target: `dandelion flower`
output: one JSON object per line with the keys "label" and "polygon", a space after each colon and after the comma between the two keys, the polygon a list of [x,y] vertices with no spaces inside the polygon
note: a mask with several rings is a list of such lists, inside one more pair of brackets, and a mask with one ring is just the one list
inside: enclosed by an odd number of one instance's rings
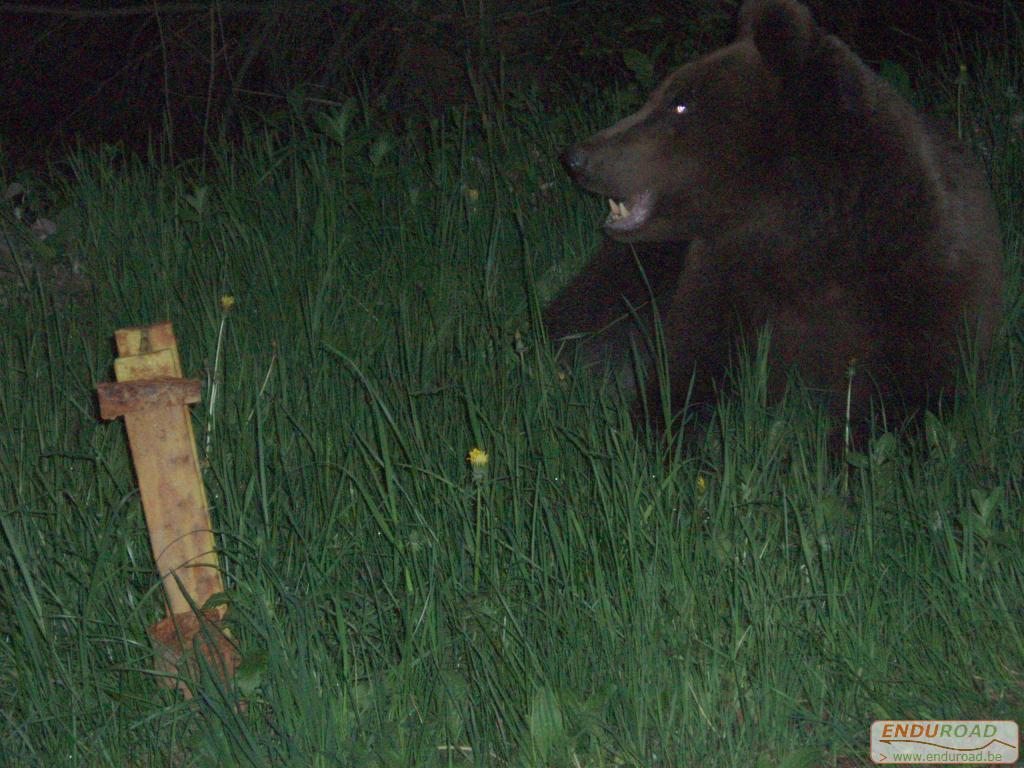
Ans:
{"label": "dandelion flower", "polygon": [[486,468],[489,458],[487,452],[479,448],[473,448],[468,452],[467,460],[470,464],[473,472],[473,476],[475,480],[481,480],[486,472]]}

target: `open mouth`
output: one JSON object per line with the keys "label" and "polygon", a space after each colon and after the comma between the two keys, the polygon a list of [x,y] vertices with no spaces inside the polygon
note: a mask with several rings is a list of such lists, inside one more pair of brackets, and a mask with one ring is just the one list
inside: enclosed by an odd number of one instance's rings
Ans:
{"label": "open mouth", "polygon": [[626,232],[637,229],[645,223],[650,215],[654,196],[648,189],[638,194],[631,196],[627,201],[618,201],[608,198],[610,212],[604,223],[605,228],[618,232]]}

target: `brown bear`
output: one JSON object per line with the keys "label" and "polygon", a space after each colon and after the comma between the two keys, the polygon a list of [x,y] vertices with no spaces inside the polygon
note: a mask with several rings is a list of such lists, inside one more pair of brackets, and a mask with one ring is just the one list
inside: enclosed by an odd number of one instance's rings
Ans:
{"label": "brown bear", "polygon": [[[986,352],[1001,313],[1001,248],[994,206],[982,171],[949,134],[924,118],[840,41],[817,26],[806,7],[792,0],[747,0],[740,9],[738,37],[733,43],[674,71],[639,111],[562,153],[562,163],[581,188],[610,199],[604,242],[587,267],[544,311],[550,339],[577,343],[582,360],[627,370],[643,324],[650,331],[652,297],[660,313],[673,405],[712,401],[741,340],[751,350],[762,327],[769,326],[769,391],[777,397],[793,371],[809,386],[827,393],[832,413],[843,416],[849,395],[853,419],[863,421],[880,402],[889,417],[915,409],[951,391],[960,357],[959,342],[967,330],[978,353]],[[657,403],[657,376],[649,375],[648,402]]]}

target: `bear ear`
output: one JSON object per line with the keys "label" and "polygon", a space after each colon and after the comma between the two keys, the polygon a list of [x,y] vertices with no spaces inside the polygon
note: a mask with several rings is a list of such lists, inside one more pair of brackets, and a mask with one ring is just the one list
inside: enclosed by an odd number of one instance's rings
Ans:
{"label": "bear ear", "polygon": [[778,76],[787,79],[799,72],[811,54],[821,35],[820,28],[816,25],[807,7],[793,0],[746,0],[740,9],[739,24],[739,37],[751,38],[767,67]]}

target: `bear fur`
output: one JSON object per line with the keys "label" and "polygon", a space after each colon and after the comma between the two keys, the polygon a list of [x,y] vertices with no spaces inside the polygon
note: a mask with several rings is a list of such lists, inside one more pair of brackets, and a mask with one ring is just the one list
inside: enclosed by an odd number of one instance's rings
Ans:
{"label": "bear fur", "polygon": [[[880,403],[889,418],[910,412],[952,391],[965,329],[979,354],[987,352],[1002,309],[1001,247],[995,211],[983,172],[950,135],[926,120],[840,41],[818,27],[805,7],[794,0],[747,0],[741,8],[737,40],[675,71],[662,82],[639,111],[565,151],[561,160],[576,183],[587,191],[624,203],[629,211],[613,211],[604,224],[606,238],[587,267],[544,311],[549,338],[577,347],[584,362],[631,370],[631,350],[652,327],[651,298],[661,320],[673,404],[712,402],[741,340],[749,351],[762,328],[769,326],[769,392],[777,398],[794,371],[806,385],[826,393],[833,415],[844,416],[848,393],[853,419],[865,420]],[[649,373],[648,402],[658,403],[657,377]]]}

